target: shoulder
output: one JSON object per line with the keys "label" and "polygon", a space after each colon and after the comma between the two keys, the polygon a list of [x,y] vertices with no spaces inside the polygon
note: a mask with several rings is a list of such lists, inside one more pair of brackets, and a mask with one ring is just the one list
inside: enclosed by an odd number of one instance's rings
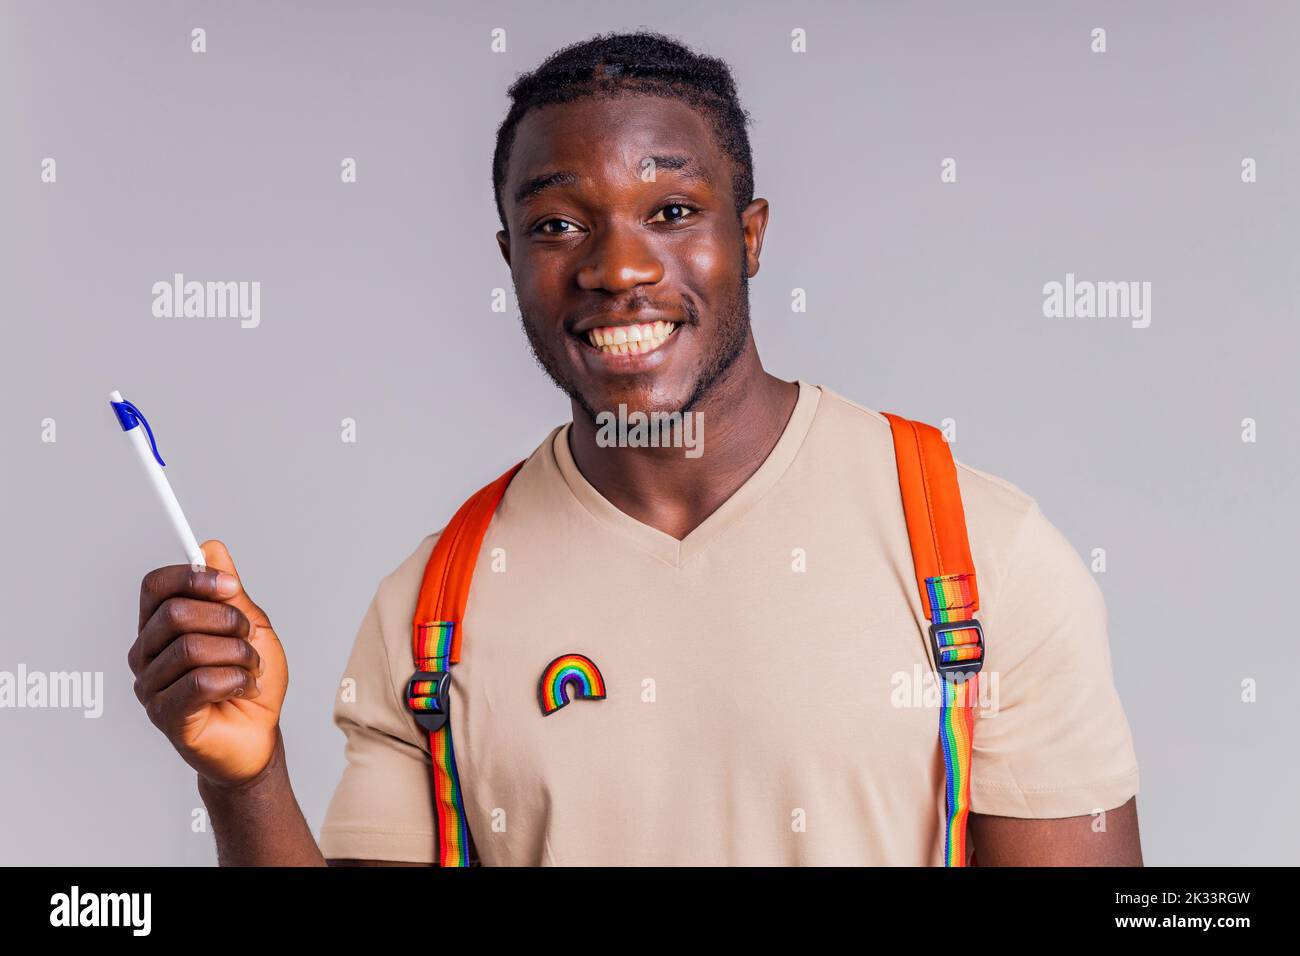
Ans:
{"label": "shoulder", "polygon": [[416,601],[426,565],[442,532],[441,529],[423,537],[412,551],[392,570],[382,577],[376,591],[376,601],[382,619],[397,614],[405,614],[408,624],[414,612]]}
{"label": "shoulder", "polygon": [[[964,463],[953,450],[964,507],[969,511],[972,505],[981,511],[990,513],[1001,521],[1016,523],[1025,519],[1037,506],[1036,499],[1007,479]],[[818,413],[820,424],[828,431],[850,441],[861,440],[868,444],[872,452],[878,455],[887,449],[891,466],[893,462],[892,431],[888,419],[880,412],[845,397],[824,386],[819,386],[822,393]]]}
{"label": "shoulder", "polygon": [[[497,473],[480,475],[478,480],[442,504],[444,526],[437,531],[424,535],[409,554],[395,567],[382,577],[377,588],[375,597],[382,623],[387,631],[390,620],[398,625],[404,641],[409,631],[423,578],[425,568],[448,522],[465,501],[479,489],[499,477]],[[553,456],[549,454],[551,446],[562,426],[556,426],[525,460],[523,466],[510,483],[502,507],[511,506],[516,510],[528,507],[537,493],[536,488],[548,486],[548,465],[554,471]]]}
{"label": "shoulder", "polygon": [[[1003,476],[963,462],[953,444],[954,461],[971,550],[981,582],[981,593],[992,598],[1006,579],[1019,556],[1044,550],[1069,551],[1074,550],[1043,514],[1035,497]],[[866,457],[888,469],[888,480],[897,483],[891,424],[882,413],[822,386],[817,421],[824,435],[844,454],[844,449],[861,449]],[[911,418],[905,411],[897,414]],[[925,422],[938,427],[938,422]]]}
{"label": "shoulder", "polygon": [[373,681],[381,681],[392,688],[392,694],[384,696],[383,700],[391,700],[395,713],[401,711],[399,704],[400,689],[408,678],[413,666],[412,622],[426,563],[440,535],[441,531],[423,536],[412,552],[380,579],[358,634],[348,672],[360,681],[362,675]]}

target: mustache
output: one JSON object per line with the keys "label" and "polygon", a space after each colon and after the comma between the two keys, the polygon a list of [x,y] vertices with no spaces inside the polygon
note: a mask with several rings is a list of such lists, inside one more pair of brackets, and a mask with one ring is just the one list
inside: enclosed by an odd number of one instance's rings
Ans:
{"label": "mustache", "polygon": [[669,303],[661,304],[650,301],[648,297],[642,296],[614,305],[607,304],[598,308],[588,309],[570,316],[563,323],[565,330],[571,333],[578,324],[589,319],[608,315],[613,313],[626,314],[634,314],[640,311],[655,312],[671,312],[680,311],[684,317],[683,325],[699,325],[699,313],[695,303],[683,294],[677,304]]}

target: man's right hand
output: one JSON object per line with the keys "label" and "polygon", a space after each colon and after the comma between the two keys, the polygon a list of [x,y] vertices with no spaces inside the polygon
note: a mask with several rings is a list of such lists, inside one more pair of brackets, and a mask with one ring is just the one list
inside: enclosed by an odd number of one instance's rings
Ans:
{"label": "man's right hand", "polygon": [[127,658],[135,679],[135,693],[152,721],[167,737],[183,758],[204,778],[219,786],[234,786],[256,777],[269,763],[276,747],[279,715],[287,687],[287,664],[283,649],[265,613],[246,595],[225,544],[213,539],[202,544],[208,568],[196,573],[187,565],[164,566],[148,573],[141,582],[139,632]]}

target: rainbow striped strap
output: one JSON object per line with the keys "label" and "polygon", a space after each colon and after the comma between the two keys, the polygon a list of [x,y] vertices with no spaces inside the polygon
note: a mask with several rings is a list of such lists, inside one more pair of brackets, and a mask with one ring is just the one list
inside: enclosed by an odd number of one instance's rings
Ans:
{"label": "rainbow striped strap", "polygon": [[978,673],[983,661],[983,637],[979,623],[971,618],[969,575],[957,574],[926,578],[927,605],[936,669],[940,678],[939,734],[945,775],[944,867],[966,866],[967,857],[967,826],[969,815],[972,748],[975,707],[978,699]]}
{"label": "rainbow striped strap", "polygon": [[983,659],[983,638],[981,625],[972,618],[976,606],[973,595],[973,574],[951,574],[926,578],[927,618],[931,621],[930,630],[936,668],[944,677],[961,682],[979,670]]}
{"label": "rainbow striped strap", "polygon": [[903,508],[921,605],[930,624],[928,629],[935,670],[940,684],[939,740],[945,778],[943,804],[944,819],[943,862],[948,868],[968,865],[967,823],[969,818],[974,711],[978,698],[978,673],[984,662],[984,640],[981,624],[972,617],[979,608],[977,581],[969,546],[955,462],[941,432],[931,426],[886,413],[891,429]]}
{"label": "rainbow striped strap", "polygon": [[456,765],[450,719],[450,667],[459,660],[465,615],[472,579],[483,539],[509,483],[524,463],[520,462],[465,501],[440,534],[425,567],[413,617],[413,654],[417,669],[408,682],[404,698],[418,725],[429,733],[435,818],[436,859],[440,866],[470,866],[473,861],[473,841],[468,827],[461,781]]}
{"label": "rainbow striped strap", "polygon": [[434,621],[417,624],[415,658],[417,666],[426,670],[443,670],[449,658],[455,630],[455,621]]}
{"label": "rainbow striped strap", "polygon": [[440,715],[442,720],[418,722],[431,732],[447,720],[447,666],[455,628],[454,622],[447,621],[421,622],[416,625],[416,659],[417,673],[408,683],[407,696],[407,706],[413,713]]}
{"label": "rainbow striped strap", "polygon": [[450,721],[450,696],[449,661],[456,623],[449,621],[434,621],[416,624],[416,661],[418,670],[408,684],[407,706],[416,715],[417,723],[429,731],[433,781],[433,797],[438,838],[439,865],[446,867],[469,866],[471,861],[469,832],[460,780],[456,765]]}

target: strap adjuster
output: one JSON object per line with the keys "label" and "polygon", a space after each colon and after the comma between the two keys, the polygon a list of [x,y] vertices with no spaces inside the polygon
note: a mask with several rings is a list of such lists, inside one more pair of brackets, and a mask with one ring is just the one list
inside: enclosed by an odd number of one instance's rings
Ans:
{"label": "strap adjuster", "polygon": [[449,716],[450,690],[450,674],[446,671],[421,671],[416,672],[409,680],[406,689],[406,702],[419,726],[431,733],[441,729],[447,722]]}
{"label": "strap adjuster", "polygon": [[[954,684],[962,684],[981,670],[984,658],[984,638],[980,622],[973,619],[930,624],[929,631],[936,669],[943,678]],[[971,640],[965,635],[963,640],[942,641],[940,636],[962,631],[974,631],[975,639]],[[972,656],[968,651],[972,648],[977,649],[977,654]]]}

